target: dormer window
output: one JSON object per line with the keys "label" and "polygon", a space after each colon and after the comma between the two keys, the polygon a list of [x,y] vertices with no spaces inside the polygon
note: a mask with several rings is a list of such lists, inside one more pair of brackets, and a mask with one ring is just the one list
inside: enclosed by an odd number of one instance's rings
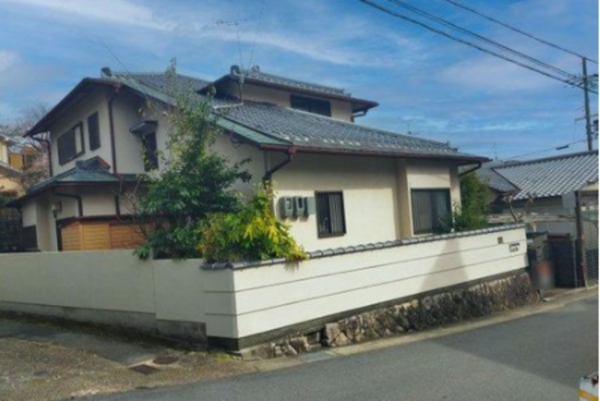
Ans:
{"label": "dormer window", "polygon": [[308,112],[321,115],[331,117],[331,104],[329,101],[295,95],[291,95],[290,100],[291,108]]}

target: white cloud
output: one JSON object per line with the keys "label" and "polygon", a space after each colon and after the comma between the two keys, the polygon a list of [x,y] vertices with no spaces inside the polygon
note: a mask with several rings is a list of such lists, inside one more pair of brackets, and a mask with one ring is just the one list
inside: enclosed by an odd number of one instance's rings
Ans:
{"label": "white cloud", "polygon": [[0,50],[0,80],[3,75],[17,64],[18,60],[18,55],[15,51],[5,50]]}
{"label": "white cloud", "polygon": [[62,17],[80,17],[88,19],[93,19],[111,23],[139,26],[164,31],[172,30],[175,26],[171,23],[155,16],[151,9],[138,5],[126,0],[105,0],[101,1],[93,0],[79,0],[75,1],[53,0],[0,0],[0,2],[9,3],[20,6],[27,6],[48,9],[52,14],[47,18]]}
{"label": "white cloud", "polygon": [[440,78],[443,82],[459,85],[471,90],[499,93],[507,93],[521,91],[526,91],[530,92],[543,90],[553,85],[560,85],[560,82],[551,79],[517,65],[489,56],[491,57],[471,58],[454,64],[441,71]]}

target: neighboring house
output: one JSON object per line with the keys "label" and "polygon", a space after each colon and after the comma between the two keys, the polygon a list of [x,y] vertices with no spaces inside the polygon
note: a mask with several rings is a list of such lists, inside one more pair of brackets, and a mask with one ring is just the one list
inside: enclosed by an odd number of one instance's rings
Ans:
{"label": "neighboring house", "polygon": [[10,148],[17,143],[15,140],[9,137],[0,134],[0,195],[8,197],[14,197],[22,193],[22,188],[19,181],[24,165],[22,162],[21,154],[15,153]]}
{"label": "neighboring house", "polygon": [[[345,90],[262,73],[257,66],[246,72],[234,66],[229,73],[213,82],[177,75],[171,83],[165,74],[115,73],[104,67],[101,78],[85,78],[27,133],[30,138],[49,131],[52,177],[34,187],[16,203],[22,208],[24,225],[32,246],[44,251],[61,250],[130,248],[140,242],[140,236],[128,220],[129,211],[123,196],[138,174],[162,169],[155,152],[165,150],[169,127],[164,111],[174,103],[167,88],[174,86],[195,91],[200,101],[207,92],[216,93],[213,102],[214,113],[225,132],[212,147],[231,161],[252,160],[247,167],[253,178],[250,183],[239,183],[236,188],[248,195],[261,180],[273,178],[277,185],[277,215],[290,223],[293,236],[308,250],[314,250],[388,241],[434,232],[439,224],[440,217],[450,212],[452,204],[460,204],[459,167],[484,162],[485,158],[459,152],[447,144],[353,124],[355,118],[365,114],[378,103],[354,97]],[[299,208],[294,212],[293,205],[297,198]]]}
{"label": "neighboring house", "polygon": [[[598,151],[590,151],[563,155],[519,162],[510,162],[494,161],[486,163],[477,171],[478,176],[487,183],[493,195],[491,201],[494,211],[501,214],[510,215],[508,200],[510,199],[515,213],[525,213],[532,217],[537,217],[538,222],[532,225],[538,230],[543,231],[572,233],[574,228],[572,223],[559,222],[561,216],[568,216],[574,213],[573,209],[564,207],[564,197],[576,191],[582,191],[588,193],[586,198],[597,204],[598,200]],[[541,222],[545,215],[549,222]],[[551,220],[556,217],[557,221],[552,223]]]}

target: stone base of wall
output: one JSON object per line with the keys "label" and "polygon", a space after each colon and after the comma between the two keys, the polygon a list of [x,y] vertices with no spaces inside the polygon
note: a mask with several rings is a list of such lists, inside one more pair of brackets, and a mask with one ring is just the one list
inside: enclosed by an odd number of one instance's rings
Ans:
{"label": "stone base of wall", "polygon": [[288,337],[247,351],[246,356],[273,357],[296,354],[315,350],[324,347],[337,347],[397,335],[424,330],[459,322],[465,320],[490,315],[494,313],[535,303],[537,298],[528,274],[523,271],[513,275],[456,289],[447,290],[423,296],[394,305],[365,312],[326,324],[319,330]]}

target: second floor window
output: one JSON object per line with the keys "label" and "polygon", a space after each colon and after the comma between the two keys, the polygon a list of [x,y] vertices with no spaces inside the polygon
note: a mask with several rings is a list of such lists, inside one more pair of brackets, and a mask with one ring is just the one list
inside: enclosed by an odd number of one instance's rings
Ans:
{"label": "second floor window", "polygon": [[157,147],[156,132],[151,132],[153,133],[146,134],[141,137],[143,146],[144,167],[145,171],[150,171],[154,170],[158,168],[158,154]]}
{"label": "second floor window", "polygon": [[64,164],[76,158],[84,153],[83,127],[82,123],[79,123],[56,139],[57,143],[59,164]]}
{"label": "second floor window", "polygon": [[88,131],[89,138],[90,150],[95,150],[101,147],[100,139],[99,120],[98,113],[95,113],[88,117],[87,121]]}
{"label": "second floor window", "polygon": [[291,108],[308,112],[331,117],[331,103],[325,100],[317,99],[294,95],[290,97]]}

